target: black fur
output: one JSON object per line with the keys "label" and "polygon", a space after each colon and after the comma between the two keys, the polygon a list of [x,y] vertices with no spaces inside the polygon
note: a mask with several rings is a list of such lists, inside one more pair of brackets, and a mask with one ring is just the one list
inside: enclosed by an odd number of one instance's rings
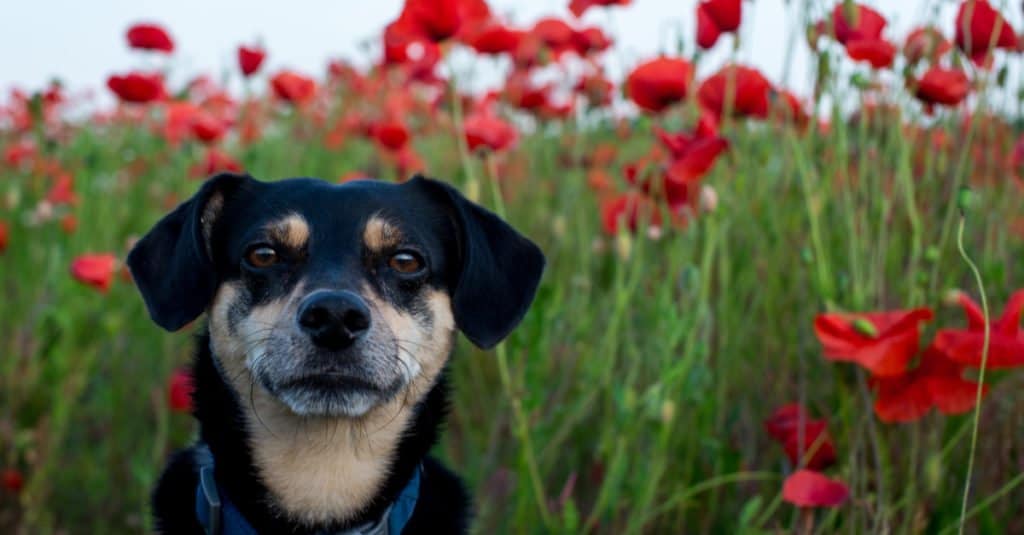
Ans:
{"label": "black fur", "polygon": [[[533,298],[545,263],[541,250],[493,214],[472,203],[447,184],[420,177],[399,185],[368,181],[338,186],[307,178],[265,183],[244,175],[223,174],[209,180],[195,196],[157,223],[129,254],[128,264],[155,323],[173,331],[195,319],[208,307],[220,283],[240,280],[259,290],[253,298],[302,277],[322,287],[349,288],[360,281],[371,284],[396,305],[416,312],[413,283],[448,292],[456,325],[474,344],[488,349],[505,337],[521,320]],[[367,505],[346,524],[304,526],[278,513],[254,463],[245,413],[248,392],[236,392],[221,375],[211,352],[209,334],[199,335],[194,366],[194,415],[200,425],[200,440],[208,446],[214,458],[217,484],[250,523],[262,533],[305,535],[336,531],[378,519],[404,488],[417,466],[423,465],[418,503],[403,533],[466,533],[471,515],[468,495],[459,478],[427,454],[437,441],[448,407],[448,383],[443,370],[433,387],[414,408],[410,422],[399,443],[387,478]],[[397,283],[378,273],[374,259],[358,258],[362,223],[381,210],[399,218],[423,250],[431,269],[425,280]],[[312,223],[313,251],[299,261],[261,275],[270,284],[261,286],[239,264],[254,231],[269,219],[297,211]],[[165,534],[203,533],[194,513],[198,472],[193,447],[172,455],[152,497],[157,529]],[[212,212],[205,208],[212,198],[223,199],[223,206]]]}

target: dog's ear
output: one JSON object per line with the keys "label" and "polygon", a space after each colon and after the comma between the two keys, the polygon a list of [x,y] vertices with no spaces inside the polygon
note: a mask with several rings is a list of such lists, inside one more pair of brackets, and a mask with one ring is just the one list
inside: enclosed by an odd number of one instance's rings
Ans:
{"label": "dog's ear", "polygon": [[214,223],[222,211],[226,201],[240,187],[255,180],[249,176],[226,173],[211,177],[191,199],[183,203],[155,224],[153,228],[137,242],[128,255],[127,264],[153,321],[168,331],[175,331],[200,316],[212,299],[218,282],[211,257],[210,240]]}
{"label": "dog's ear", "polygon": [[448,184],[416,175],[409,183],[410,187],[424,188],[446,207],[456,228],[460,257],[455,265],[461,265],[452,293],[452,307],[457,326],[475,345],[487,350],[502,340],[519,324],[532,302],[545,265],[545,258],[539,247],[523,236],[493,213],[468,200]]}

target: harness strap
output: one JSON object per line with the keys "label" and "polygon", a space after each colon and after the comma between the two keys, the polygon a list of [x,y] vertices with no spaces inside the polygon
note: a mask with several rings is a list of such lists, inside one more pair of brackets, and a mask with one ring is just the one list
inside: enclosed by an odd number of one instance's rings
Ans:
{"label": "harness strap", "polygon": [[[197,518],[204,529],[207,535],[259,535],[255,528],[247,521],[241,513],[220,490],[214,478],[214,461],[208,446],[201,444],[196,449],[196,461],[199,466],[199,480],[196,491],[195,510]],[[379,519],[339,532],[328,533],[324,532],[318,535],[400,535],[413,514],[419,495],[421,465],[414,470],[413,475],[394,502],[386,509]]]}

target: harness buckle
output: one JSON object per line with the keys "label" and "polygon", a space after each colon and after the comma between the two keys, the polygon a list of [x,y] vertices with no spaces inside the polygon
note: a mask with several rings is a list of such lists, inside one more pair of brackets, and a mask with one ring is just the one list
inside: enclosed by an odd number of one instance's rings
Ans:
{"label": "harness buckle", "polygon": [[215,481],[212,466],[203,466],[200,470],[200,492],[202,500],[206,505],[208,517],[208,523],[206,526],[207,535],[220,535],[221,531],[221,519],[222,505]]}

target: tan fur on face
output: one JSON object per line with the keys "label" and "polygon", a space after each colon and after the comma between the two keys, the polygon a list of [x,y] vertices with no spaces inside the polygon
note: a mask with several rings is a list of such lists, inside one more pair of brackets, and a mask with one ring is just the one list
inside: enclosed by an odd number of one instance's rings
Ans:
{"label": "tan fur on face", "polygon": [[228,311],[240,293],[237,286],[225,283],[219,290],[210,311],[211,348],[220,363],[221,371],[239,394],[252,442],[253,457],[261,477],[285,514],[308,524],[329,521],[344,521],[363,508],[376,493],[386,478],[398,443],[409,422],[412,407],[430,390],[449,356],[455,326],[448,295],[433,290],[425,297],[434,320],[429,330],[405,312],[399,311],[366,288],[363,293],[373,311],[373,320],[386,323],[399,340],[401,359],[412,377],[405,389],[389,402],[374,408],[359,419],[335,418],[299,418],[258,385],[254,386],[246,360],[259,357],[259,348],[247,347],[245,330],[252,335],[284,314],[292,313],[294,298],[304,290],[298,287],[292,296],[264,306],[256,307],[234,334],[227,329]]}
{"label": "tan fur on face", "polygon": [[298,214],[292,213],[278,220],[272,222],[267,225],[268,232],[273,239],[288,246],[293,249],[300,250],[304,248],[308,242],[310,234],[310,228],[308,223],[305,218]]}
{"label": "tan fur on face", "polygon": [[400,229],[386,219],[379,215],[373,215],[367,222],[364,228],[363,239],[366,246],[370,251],[379,252],[389,248],[397,246],[401,242],[402,236]]}

